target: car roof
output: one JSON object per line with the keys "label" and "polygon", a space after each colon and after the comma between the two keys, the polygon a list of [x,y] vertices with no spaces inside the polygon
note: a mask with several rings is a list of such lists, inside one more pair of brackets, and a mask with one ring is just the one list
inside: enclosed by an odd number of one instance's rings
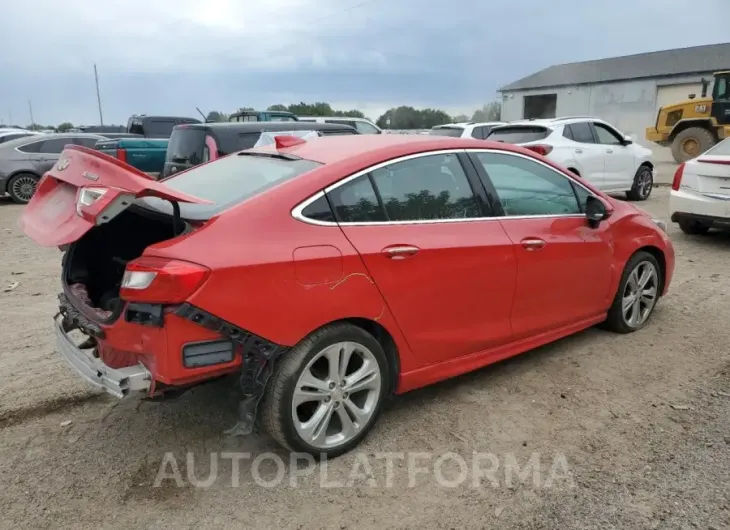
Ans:
{"label": "car roof", "polygon": [[596,121],[606,123],[602,119],[592,116],[566,116],[561,117],[542,119],[527,119],[517,120],[505,123],[502,125],[509,126],[516,126],[531,125],[548,127],[588,121]]}
{"label": "car roof", "polygon": [[298,116],[299,120],[306,119],[326,119],[335,120],[335,119],[339,120],[362,121],[370,123],[374,123],[372,121],[366,118],[355,117],[343,116]]}
{"label": "car roof", "polygon": [[292,130],[356,130],[352,127],[347,125],[340,124],[309,122],[283,121],[258,121],[256,122],[218,122],[176,125],[174,130],[195,128],[193,129],[203,129],[210,128],[215,131],[225,129],[243,132],[285,131]]}
{"label": "car roof", "polygon": [[21,146],[36,142],[52,139],[73,137],[76,138],[80,137],[82,138],[87,137],[91,138],[106,139],[105,135],[93,133],[45,133],[47,134],[31,135],[0,144],[0,149],[7,149]]}
{"label": "car roof", "polygon": [[256,151],[285,153],[326,164],[332,164],[350,159],[363,158],[372,159],[373,162],[424,152],[441,150],[474,148],[481,149],[493,149],[523,153],[524,149],[509,144],[466,138],[426,135],[405,134],[401,135],[364,135],[352,136],[348,135],[319,138],[289,147],[277,150],[274,146],[268,146],[252,150]]}

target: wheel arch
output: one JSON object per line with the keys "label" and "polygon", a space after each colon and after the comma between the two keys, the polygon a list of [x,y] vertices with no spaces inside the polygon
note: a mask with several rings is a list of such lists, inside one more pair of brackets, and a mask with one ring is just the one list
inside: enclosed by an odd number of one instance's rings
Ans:
{"label": "wheel arch", "polygon": [[639,252],[643,251],[652,255],[658,262],[660,270],[660,285],[659,296],[664,292],[666,279],[666,258],[663,251],[658,247],[651,245],[646,245],[641,247],[640,247],[631,255],[629,259]]}
{"label": "wheel arch", "polygon": [[0,191],[0,193],[7,193],[9,189],[9,185],[12,180],[16,177],[22,174],[28,174],[34,176],[40,180],[41,176],[36,172],[32,170],[23,169],[17,170],[12,173],[6,177],[3,183],[3,187]]}
{"label": "wheel arch", "polygon": [[401,368],[401,359],[399,349],[395,339],[389,330],[379,322],[368,318],[358,317],[348,317],[329,322],[312,331],[308,336],[326,327],[338,324],[350,324],[359,327],[374,337],[383,348],[388,364],[389,375],[388,373],[389,394],[397,391]]}

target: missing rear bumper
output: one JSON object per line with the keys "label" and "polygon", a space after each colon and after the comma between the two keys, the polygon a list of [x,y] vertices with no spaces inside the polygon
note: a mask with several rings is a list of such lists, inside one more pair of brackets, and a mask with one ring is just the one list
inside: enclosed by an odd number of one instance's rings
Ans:
{"label": "missing rear bumper", "polygon": [[91,385],[118,398],[123,398],[134,392],[141,391],[149,391],[152,381],[150,372],[141,364],[118,369],[111,368],[97,358],[93,358],[77,346],[67,335],[68,322],[64,323],[63,317],[57,316],[54,320],[54,326],[56,335],[58,352],[74,371]]}
{"label": "missing rear bumper", "polygon": [[273,371],[274,364],[278,357],[288,351],[289,347],[277,344],[236,326],[214,315],[185,302],[175,311],[176,315],[216,332],[231,342],[243,352],[243,365],[239,381],[242,392],[244,396],[239,405],[239,418],[237,424],[225,433],[232,435],[246,435],[252,433],[256,424],[258,405],[263,395],[267,382]]}

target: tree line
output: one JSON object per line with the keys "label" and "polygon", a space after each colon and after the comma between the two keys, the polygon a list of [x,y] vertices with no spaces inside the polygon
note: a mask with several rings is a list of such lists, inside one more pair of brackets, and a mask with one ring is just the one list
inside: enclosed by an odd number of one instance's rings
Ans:
{"label": "tree line", "polygon": [[[501,116],[501,106],[498,101],[494,101],[473,112],[471,116],[464,114],[452,116],[442,110],[433,108],[419,109],[409,106],[400,106],[389,109],[374,121],[381,129],[428,129],[437,125],[470,121],[477,122],[499,121]],[[355,109],[347,110],[335,110],[329,103],[321,102],[309,103],[301,102],[288,105],[278,104],[269,106],[266,110],[273,111],[286,111],[291,112],[298,116],[322,116],[366,118],[361,111]],[[64,122],[56,126],[45,126],[37,124],[27,125],[25,129],[36,130],[55,130],[59,132],[65,132],[75,127],[71,122]],[[205,118],[210,122],[227,121],[230,114],[218,111],[210,111]],[[257,110],[249,107],[240,107],[236,112]]]}
{"label": "tree line", "polygon": [[[437,125],[460,122],[478,122],[499,121],[501,116],[501,106],[499,102],[494,101],[473,112],[471,116],[463,114],[452,116],[442,110],[433,108],[419,109],[409,106],[401,106],[389,109],[374,121],[382,129],[427,129]],[[360,110],[335,110],[329,103],[319,102],[310,104],[303,102],[288,105],[278,104],[269,106],[266,110],[273,111],[287,111],[299,116],[319,116],[364,118],[366,117]],[[207,121],[227,121],[229,114],[217,111],[210,111],[207,116]],[[251,111],[256,109],[249,107],[241,107],[236,112]]]}

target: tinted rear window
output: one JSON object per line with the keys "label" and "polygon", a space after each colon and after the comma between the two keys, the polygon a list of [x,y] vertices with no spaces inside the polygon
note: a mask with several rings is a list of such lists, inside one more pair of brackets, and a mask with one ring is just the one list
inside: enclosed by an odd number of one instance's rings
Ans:
{"label": "tinted rear window", "polygon": [[[208,219],[226,209],[283,182],[321,166],[319,162],[304,160],[286,160],[263,156],[239,155],[233,154],[208,164],[197,166],[186,172],[164,179],[164,184],[170,188],[204,199],[212,201],[211,205],[180,204],[182,217],[193,220]],[[172,208],[169,202],[154,198],[145,198],[141,202],[149,207],[168,213],[172,213]]]}
{"label": "tinted rear window", "polygon": [[730,138],[722,141],[708,151],[704,153],[705,155],[722,156],[730,156]]}
{"label": "tinted rear window", "polygon": [[173,131],[167,150],[166,157],[166,161],[170,162],[185,163],[195,165],[202,163],[204,151],[206,133],[204,129],[188,128],[180,128]]}
{"label": "tinted rear window", "polygon": [[546,127],[532,126],[522,126],[518,127],[502,127],[494,129],[487,137],[488,140],[497,141],[513,144],[518,144],[531,142],[541,140],[547,137],[550,131]]}
{"label": "tinted rear window", "polygon": [[456,137],[460,137],[463,133],[465,129],[458,127],[441,127],[437,128],[432,128],[429,134],[432,135],[443,136]]}

